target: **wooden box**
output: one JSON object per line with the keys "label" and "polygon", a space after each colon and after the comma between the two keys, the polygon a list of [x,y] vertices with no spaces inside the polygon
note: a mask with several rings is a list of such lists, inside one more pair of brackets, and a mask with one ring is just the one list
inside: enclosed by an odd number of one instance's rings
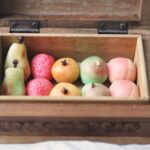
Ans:
{"label": "wooden box", "polygon": [[[53,97],[40,97],[18,96],[0,96],[0,143],[19,143],[34,142],[48,140],[91,140],[112,142],[119,143],[130,143],[135,142],[142,143],[146,143],[150,142],[150,117],[149,94],[148,88],[149,78],[149,62],[150,34],[149,30],[150,26],[150,21],[148,17],[149,11],[149,0],[127,0],[123,1],[113,0],[109,1],[97,0],[89,1],[91,0],[67,1],[55,1],[51,0],[41,1],[31,0],[33,1],[13,0],[2,0],[0,6],[0,36],[1,58],[1,74],[4,74],[3,66],[8,49],[10,44],[18,40],[18,37],[23,36],[28,49],[28,55],[30,59],[35,54],[39,52],[44,52],[49,53],[56,58],[67,56],[75,58],[78,62],[90,55],[98,55],[102,57],[107,61],[115,57],[122,56],[127,57],[133,60],[137,67],[137,82],[140,92],[140,97],[136,99],[104,97],[69,97],[65,98],[61,97],[57,98]],[[115,20],[128,21],[130,26],[129,30],[127,35],[117,34],[97,34],[97,20]],[[40,33],[9,33],[12,20],[23,20],[40,20],[41,24]]]}

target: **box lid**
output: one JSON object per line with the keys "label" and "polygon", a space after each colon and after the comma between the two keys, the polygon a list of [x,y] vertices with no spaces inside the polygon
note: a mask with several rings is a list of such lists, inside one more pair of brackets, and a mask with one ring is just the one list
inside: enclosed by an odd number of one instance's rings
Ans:
{"label": "box lid", "polygon": [[9,25],[9,21],[15,19],[38,19],[42,21],[42,27],[96,27],[97,25],[97,21],[100,20],[119,20],[136,21],[140,21],[141,19],[142,6],[142,2],[148,0],[41,0],[6,0],[1,0],[0,9],[0,26],[7,26]]}

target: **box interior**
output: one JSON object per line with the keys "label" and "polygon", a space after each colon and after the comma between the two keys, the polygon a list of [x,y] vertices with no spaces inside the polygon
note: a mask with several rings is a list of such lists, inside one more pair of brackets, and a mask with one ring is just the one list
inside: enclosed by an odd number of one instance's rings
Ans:
{"label": "box interior", "polygon": [[[147,101],[148,99],[147,84],[147,79],[145,75],[146,73],[147,72],[143,73],[142,72],[141,68],[145,70],[145,66],[138,65],[145,62],[143,56],[140,56],[142,51],[142,55],[143,55],[143,51],[142,47],[137,46],[143,43],[140,43],[139,36],[130,36],[104,35],[106,36],[93,35],[87,36],[89,35],[66,35],[68,34],[62,35],[35,35],[37,34],[31,36],[24,35],[24,43],[26,44],[28,51],[28,56],[30,61],[33,56],[38,53],[47,53],[51,55],[56,59],[63,57],[71,57],[75,59],[76,61],[80,62],[85,58],[92,55],[97,55],[101,57],[107,62],[111,59],[117,57],[125,57],[129,58],[134,61],[137,67],[138,73],[136,82],[138,86],[140,91],[140,95],[139,99],[143,101]],[[14,36],[10,36],[9,35],[5,36],[1,36],[0,41],[2,49],[1,51],[2,53],[1,65],[4,66],[6,55],[10,45],[14,42],[18,42],[19,35]],[[81,87],[83,86],[79,78],[79,80],[74,84],[76,84]],[[4,73],[3,67],[2,67],[1,68],[1,76],[2,74],[1,81],[2,81]],[[96,100],[101,100],[101,97],[95,97]],[[110,83],[106,82],[105,86],[106,84],[109,88]],[[112,97],[106,98],[106,97],[103,99],[107,99],[107,98],[111,101]],[[123,98],[120,100],[126,99],[128,98]],[[142,57],[142,62],[139,61],[141,61],[141,57]],[[46,99],[51,99],[50,97]],[[81,98],[83,98],[82,95]],[[147,91],[142,91],[145,90]]]}

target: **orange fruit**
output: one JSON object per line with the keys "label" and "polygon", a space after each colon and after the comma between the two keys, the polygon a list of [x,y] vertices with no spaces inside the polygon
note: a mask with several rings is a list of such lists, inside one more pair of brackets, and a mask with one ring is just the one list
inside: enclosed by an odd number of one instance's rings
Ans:
{"label": "orange fruit", "polygon": [[67,82],[72,83],[78,79],[79,75],[79,66],[75,60],[71,58],[62,58],[58,60],[57,60],[52,67],[52,75],[54,79],[58,82]]}
{"label": "orange fruit", "polygon": [[64,96],[80,96],[81,94],[80,89],[76,86],[70,83],[62,82],[60,83],[59,83],[54,87],[50,93],[49,97],[50,96],[61,96],[59,97]]}

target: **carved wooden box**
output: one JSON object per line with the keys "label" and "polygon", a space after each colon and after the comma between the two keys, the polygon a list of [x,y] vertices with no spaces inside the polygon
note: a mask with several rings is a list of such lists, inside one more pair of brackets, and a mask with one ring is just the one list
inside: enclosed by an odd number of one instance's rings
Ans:
{"label": "carved wooden box", "polygon": [[[150,21],[148,17],[149,11],[149,0],[130,0],[120,1],[116,0],[106,1],[98,0],[88,1],[90,0],[68,1],[55,1],[51,0],[41,1],[29,0],[25,1],[21,0],[2,0],[0,6],[0,36],[1,58],[1,72],[3,75],[3,66],[8,49],[11,43],[17,41],[20,36],[24,37],[24,41],[28,49],[29,60],[35,54],[39,52],[44,52],[52,54],[57,58],[69,56],[74,58],[79,62],[84,58],[91,55],[99,55],[108,61],[112,58],[119,56],[127,57],[133,60],[137,67],[137,84],[140,90],[140,97],[135,99],[104,97],[94,97],[90,98],[84,97],[71,97],[65,98],[61,97],[57,98],[51,97],[39,97],[17,96],[0,96],[0,143],[22,143],[49,140],[73,139],[78,140],[91,140],[124,143],[136,142],[141,143],[148,143],[150,134],[149,125],[150,127],[150,117],[149,94],[148,88],[149,78],[149,62],[150,34],[149,30],[150,26]],[[129,29],[128,34],[98,34],[97,23],[100,20],[123,20],[129,22]],[[40,20],[41,26],[40,33],[9,33],[12,20]]]}

